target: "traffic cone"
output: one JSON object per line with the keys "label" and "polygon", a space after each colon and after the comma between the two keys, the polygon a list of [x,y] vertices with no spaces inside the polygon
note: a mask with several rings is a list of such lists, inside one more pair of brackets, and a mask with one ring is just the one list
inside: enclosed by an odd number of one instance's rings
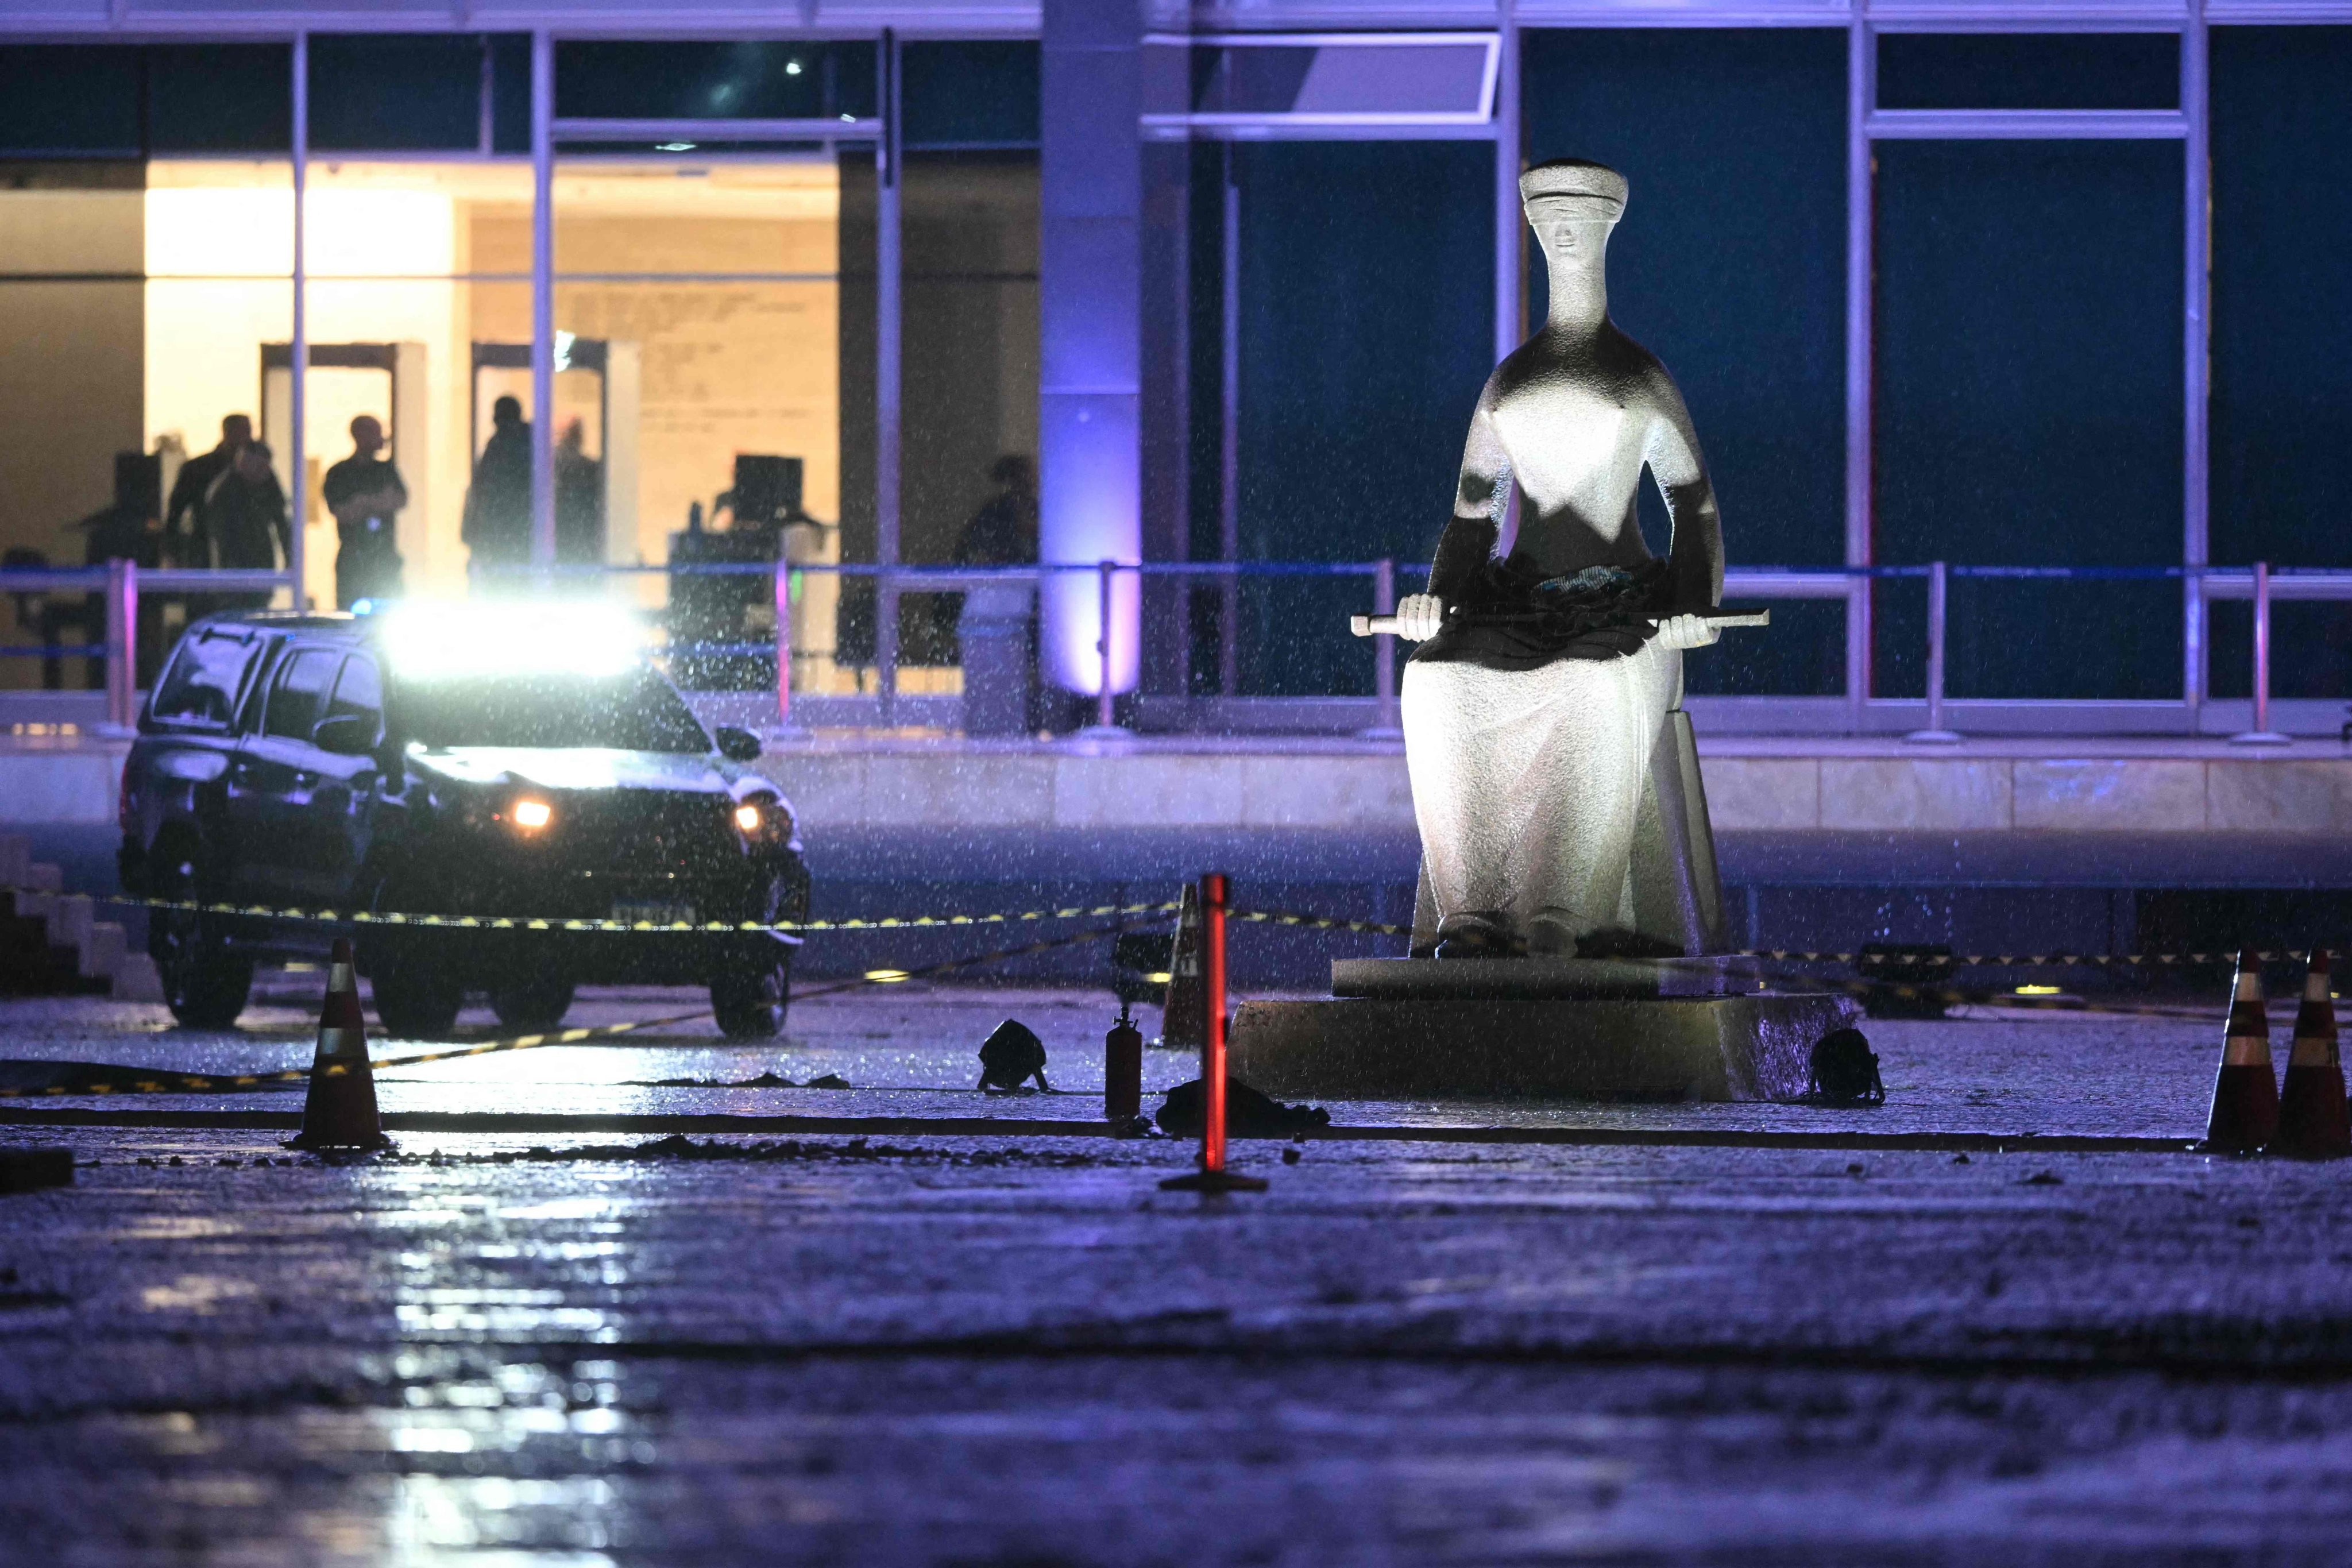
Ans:
{"label": "traffic cone", "polygon": [[2346,1086],[2341,1068],[2326,949],[2313,949],[2309,960],[2281,1098],[2278,1135],[2270,1147],[2273,1152],[2306,1160],[2352,1157],[2352,1107],[2347,1107]]}
{"label": "traffic cone", "polygon": [[2250,1152],[2263,1147],[2276,1133],[2279,1121],[2279,1098],[2269,1046],[2259,961],[2251,950],[2240,951],[2236,978],[2225,1034],[2223,1056],[2217,1074],[2204,1148],[2216,1152]]}
{"label": "traffic cone", "polygon": [[351,942],[339,937],[334,945],[301,1131],[290,1146],[308,1149],[373,1149],[385,1146],[369,1060]]}
{"label": "traffic cone", "polygon": [[1202,958],[1203,921],[1196,887],[1188,881],[1181,889],[1178,929],[1172,945],[1170,979],[1163,1013],[1160,1046],[1199,1051],[1206,1033],[1207,1002]]}

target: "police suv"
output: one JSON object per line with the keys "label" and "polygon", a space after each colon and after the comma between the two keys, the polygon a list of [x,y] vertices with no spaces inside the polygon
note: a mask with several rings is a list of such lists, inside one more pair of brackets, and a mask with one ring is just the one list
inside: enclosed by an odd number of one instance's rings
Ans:
{"label": "police suv", "polygon": [[[320,957],[337,928],[253,910],[328,910],[445,917],[439,924],[367,922],[355,927],[356,955],[387,1030],[407,1038],[445,1037],[468,992],[484,992],[505,1027],[532,1033],[560,1024],[580,982],[706,984],[723,1032],[736,1039],[773,1036],[782,1025],[796,934],[682,929],[711,922],[791,922],[805,918],[809,883],[791,804],[752,767],[761,744],[749,731],[720,727],[713,739],[642,650],[635,625],[615,611],[551,603],[442,605],[416,602],[373,616],[251,612],[212,616],[186,631],[156,684],[123,771],[120,866],[126,890],[161,900],[238,908],[151,909],[149,942],[173,1015],[186,1027],[226,1027],[247,1004],[256,963]],[[566,919],[628,922],[633,930],[562,931]]]}

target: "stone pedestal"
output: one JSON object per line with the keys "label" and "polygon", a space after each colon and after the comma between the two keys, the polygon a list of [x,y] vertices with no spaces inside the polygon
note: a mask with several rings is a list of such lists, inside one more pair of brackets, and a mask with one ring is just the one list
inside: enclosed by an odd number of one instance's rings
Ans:
{"label": "stone pedestal", "polygon": [[1399,1100],[1535,1098],[1713,1101],[1793,1099],[1804,1093],[1811,1048],[1823,1036],[1859,1018],[1859,1003],[1837,994],[1773,994],[1733,991],[1713,963],[1520,959],[1486,961],[1362,960],[1335,962],[1331,1001],[1244,1003],[1234,1021],[1230,1047],[1233,1075],[1275,1098]]}

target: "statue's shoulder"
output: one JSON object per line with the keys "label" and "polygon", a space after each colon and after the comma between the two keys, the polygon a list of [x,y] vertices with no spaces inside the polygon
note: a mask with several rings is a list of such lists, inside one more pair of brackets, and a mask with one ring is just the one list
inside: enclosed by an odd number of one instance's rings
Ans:
{"label": "statue's shoulder", "polygon": [[1570,389],[1634,405],[1671,401],[1678,395],[1670,375],[1654,354],[1615,327],[1612,321],[1587,340],[1567,346],[1540,331],[1507,355],[1491,374],[1480,398],[1480,407],[1489,413],[1523,393]]}
{"label": "statue's shoulder", "polygon": [[1611,322],[1603,334],[1612,370],[1625,388],[1656,403],[1679,404],[1680,392],[1669,371],[1654,353]]}

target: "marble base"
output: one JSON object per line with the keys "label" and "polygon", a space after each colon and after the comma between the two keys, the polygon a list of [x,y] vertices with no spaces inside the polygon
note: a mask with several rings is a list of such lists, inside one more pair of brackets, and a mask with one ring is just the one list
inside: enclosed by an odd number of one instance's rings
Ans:
{"label": "marble base", "polygon": [[1277,1099],[1401,1100],[1594,1099],[1654,1101],[1793,1100],[1805,1093],[1811,1048],[1824,1035],[1860,1019],[1860,1004],[1843,994],[1725,994],[1696,996],[1456,997],[1355,996],[1322,1001],[1244,1003],[1233,1022],[1229,1047],[1233,1076]]}
{"label": "marble base", "polygon": [[1715,958],[1660,961],[1526,957],[1479,959],[1353,959],[1332,961],[1330,987],[1333,997],[1397,1000],[1474,999],[1563,1000],[1723,994],[1754,984],[1734,973],[1728,961]]}

